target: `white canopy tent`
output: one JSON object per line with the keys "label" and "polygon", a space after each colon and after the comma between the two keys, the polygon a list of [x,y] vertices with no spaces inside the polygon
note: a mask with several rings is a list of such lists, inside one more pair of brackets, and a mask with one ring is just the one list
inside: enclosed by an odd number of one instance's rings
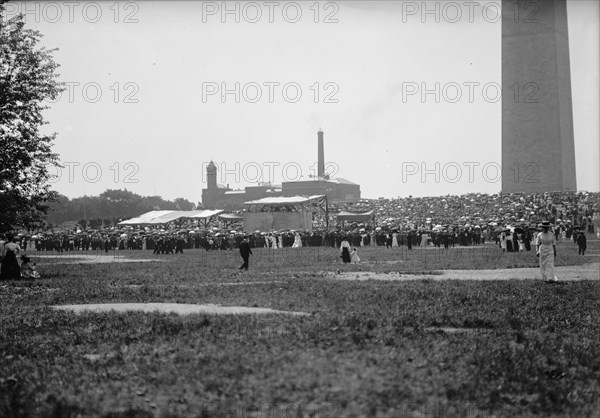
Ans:
{"label": "white canopy tent", "polygon": [[133,225],[144,224],[148,221],[152,219],[157,218],[168,213],[173,212],[168,210],[157,210],[155,211],[151,211],[143,214],[137,217],[124,221],[118,223],[118,225]]}
{"label": "white canopy tent", "polygon": [[195,219],[199,221],[203,221],[205,226],[211,218],[223,212],[223,210],[194,210],[192,211],[151,211],[134,218],[121,222],[117,225],[155,225],[166,224],[181,219]]}

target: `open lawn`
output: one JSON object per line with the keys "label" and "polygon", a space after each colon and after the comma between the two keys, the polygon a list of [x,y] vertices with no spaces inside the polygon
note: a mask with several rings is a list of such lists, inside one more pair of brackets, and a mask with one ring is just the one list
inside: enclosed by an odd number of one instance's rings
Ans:
{"label": "open lawn", "polygon": [[[254,250],[249,272],[237,273],[241,260],[237,252],[189,250],[182,255],[152,255],[150,251],[123,251],[105,256],[73,254],[46,258],[34,257],[43,280],[0,283],[0,417],[88,416],[97,417],[430,417],[512,417],[516,416],[599,417],[600,409],[600,279],[550,284],[520,277],[522,270],[515,270],[515,280],[475,280],[444,280],[441,271],[449,268],[468,270],[537,267],[535,253],[503,253],[491,244],[474,248],[414,249],[358,248],[363,264],[341,266],[338,251],[326,248]],[[264,314],[256,315],[165,314],[141,312],[77,313],[50,308],[56,305],[112,302],[212,304],[304,312],[309,315]],[[577,265],[600,262],[598,241],[589,241],[587,255],[581,258],[572,242],[559,243],[557,266]],[[413,280],[338,280],[336,276],[351,272],[402,273]]]}

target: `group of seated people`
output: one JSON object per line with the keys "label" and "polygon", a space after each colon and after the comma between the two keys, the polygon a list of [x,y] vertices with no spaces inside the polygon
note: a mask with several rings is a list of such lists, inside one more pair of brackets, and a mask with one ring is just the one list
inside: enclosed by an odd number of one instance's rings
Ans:
{"label": "group of seated people", "polygon": [[[1,241],[0,244],[0,259],[2,263],[0,269],[0,280],[36,279],[41,277],[37,271],[35,263],[31,263],[31,259],[26,255],[21,253],[21,249],[17,238],[8,237],[10,238],[7,242]],[[20,255],[21,263],[16,257]]]}

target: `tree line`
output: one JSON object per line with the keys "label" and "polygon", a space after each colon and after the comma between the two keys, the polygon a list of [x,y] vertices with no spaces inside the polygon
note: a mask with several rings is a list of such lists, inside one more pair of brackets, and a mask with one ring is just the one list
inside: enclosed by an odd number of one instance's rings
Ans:
{"label": "tree line", "polygon": [[125,220],[153,210],[193,210],[200,206],[183,198],[177,198],[172,201],[166,200],[159,196],[142,196],[127,190],[109,190],[97,196],[86,196],[70,199],[66,196],[58,194],[56,201],[48,203],[49,209],[46,221],[46,226],[59,225],[64,222],[77,221],[82,228],[98,229],[104,226],[114,225],[121,220]]}

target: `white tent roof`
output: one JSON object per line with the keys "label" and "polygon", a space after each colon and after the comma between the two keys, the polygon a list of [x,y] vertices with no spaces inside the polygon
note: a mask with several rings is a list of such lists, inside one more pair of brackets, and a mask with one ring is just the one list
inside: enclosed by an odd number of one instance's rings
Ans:
{"label": "white tent roof", "polygon": [[198,212],[194,215],[188,217],[196,219],[204,219],[209,218],[213,216],[221,214],[225,210],[197,210],[193,212]]}
{"label": "white tent roof", "polygon": [[195,214],[196,211],[171,211],[167,213],[149,220],[145,223],[152,224],[161,224],[171,222],[178,219],[185,217],[189,217]]}
{"label": "white tent roof", "polygon": [[170,210],[168,211],[151,211],[132,219],[120,222],[119,225],[128,225],[151,224],[161,224],[168,223],[181,218],[204,219],[217,215],[223,212],[223,210],[204,210],[182,211],[174,211]]}
{"label": "white tent roof", "polygon": [[124,221],[120,222],[119,225],[129,225],[142,224],[149,220],[153,219],[173,211],[165,210],[158,210],[156,211],[151,211],[143,214],[137,217]]}

